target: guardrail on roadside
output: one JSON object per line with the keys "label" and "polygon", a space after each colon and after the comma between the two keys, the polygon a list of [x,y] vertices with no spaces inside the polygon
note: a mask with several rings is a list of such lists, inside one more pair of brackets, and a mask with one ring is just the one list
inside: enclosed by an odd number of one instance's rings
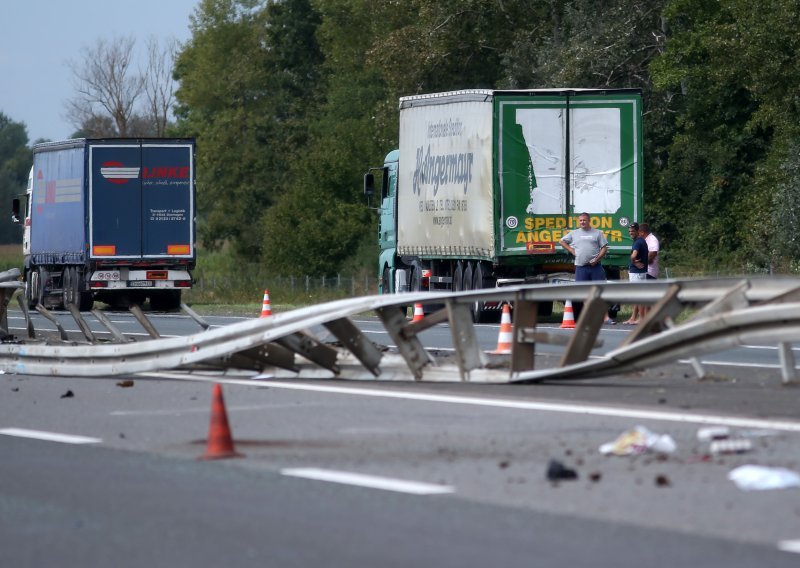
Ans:
{"label": "guardrail on roadside", "polygon": [[[449,322],[455,354],[449,380],[511,382],[593,378],[650,367],[689,357],[697,374],[704,373],[697,356],[751,342],[774,344],[779,347],[783,382],[795,381],[795,365],[790,343],[800,340],[800,279],[771,277],[649,281],[640,283],[617,282],[526,285],[453,293],[444,292],[358,297],[311,306],[214,329],[185,305],[184,309],[203,329],[190,336],[163,338],[139,309],[131,310],[153,339],[131,343],[100,311],[91,312],[112,333],[113,341],[99,341],[74,306],[69,309],[84,335],[81,341],[72,340],[60,329],[59,339],[43,342],[36,334],[23,301],[19,303],[27,319],[28,339],[7,338],[0,346],[0,370],[9,373],[54,376],[107,377],[176,369],[187,374],[242,370],[257,374],[276,369],[276,376],[363,378],[397,378],[401,375],[414,380],[442,380],[442,370],[420,340],[421,332],[443,322]],[[470,311],[475,302],[507,302],[513,307],[514,323],[508,369],[488,369],[491,356],[479,349]],[[534,369],[536,343],[564,344],[563,335],[537,329],[538,303],[567,300],[584,303],[581,314],[556,368]],[[620,347],[600,357],[589,357],[610,304],[650,304],[651,310]],[[350,318],[373,310],[396,346],[398,354],[387,353],[365,337]],[[417,303],[444,307],[415,322],[407,320],[404,307]],[[321,325],[337,339],[338,344],[325,343],[307,330]],[[675,318],[688,307],[696,311],[687,321],[676,325]],[[39,305],[36,310],[45,315],[49,312]]]}

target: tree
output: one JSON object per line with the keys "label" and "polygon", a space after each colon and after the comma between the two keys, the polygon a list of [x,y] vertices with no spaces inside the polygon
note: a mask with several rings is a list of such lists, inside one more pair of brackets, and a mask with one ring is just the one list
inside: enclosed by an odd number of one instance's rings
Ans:
{"label": "tree", "polygon": [[155,136],[162,137],[166,135],[170,111],[174,101],[174,83],[173,79],[174,67],[174,62],[177,52],[177,42],[173,39],[166,40],[163,47],[156,37],[149,37],[147,44],[147,65],[143,75],[143,90],[146,100],[147,114],[152,124]]}
{"label": "tree", "polygon": [[290,162],[305,163],[308,157],[302,154],[307,132],[306,114],[314,107],[313,99],[318,91],[317,65],[321,58],[315,38],[317,17],[308,0],[290,0],[279,2],[235,0],[203,0],[192,19],[192,37],[179,54],[175,72],[181,84],[177,92],[179,124],[182,133],[196,136],[202,152],[198,152],[200,236],[205,245],[212,248],[230,243],[239,255],[251,261],[260,257],[263,241],[262,227],[259,221],[263,214],[288,187],[292,173]]}
{"label": "tree", "polygon": [[69,62],[77,94],[66,102],[67,116],[77,130],[76,135],[91,137],[118,136],[164,136],[168,125],[169,112],[174,102],[173,64],[177,45],[173,38],[160,42],[152,36],[147,43],[147,63],[141,70],[134,69],[135,39],[130,36],[115,38],[111,40],[98,39],[92,47],[84,48],[82,60]]}
{"label": "tree", "polygon": [[726,266],[738,270],[766,270],[789,266],[794,249],[783,225],[777,225],[800,183],[795,155],[800,115],[795,94],[800,86],[800,69],[796,55],[800,44],[796,35],[800,8],[791,0],[773,0],[755,5],[745,0],[702,1],[672,0],[664,13],[672,30],[665,53],[651,65],[656,87],[676,93],[671,104],[677,120],[667,151],[669,158],[661,177],[661,188],[670,201],[664,204],[664,212],[673,218],[680,235],[679,251],[687,261],[697,257],[697,250],[705,251],[703,258],[710,266]]}
{"label": "tree", "polygon": [[[28,147],[28,136],[24,124],[13,121],[0,111],[0,201],[10,208],[11,200],[24,193],[31,164],[31,153]],[[19,226],[12,224],[7,217],[0,225],[0,243],[21,243],[22,236]]]}
{"label": "tree", "polygon": [[85,124],[94,121],[96,116],[105,114],[112,119],[115,129],[113,134],[124,137],[129,135],[129,125],[135,108],[135,104],[142,92],[144,83],[143,78],[132,69],[135,40],[132,36],[112,40],[98,39],[94,46],[83,49],[83,60],[79,63],[73,61],[69,64],[74,76],[77,95],[67,102],[68,116],[77,128],[83,128]]}

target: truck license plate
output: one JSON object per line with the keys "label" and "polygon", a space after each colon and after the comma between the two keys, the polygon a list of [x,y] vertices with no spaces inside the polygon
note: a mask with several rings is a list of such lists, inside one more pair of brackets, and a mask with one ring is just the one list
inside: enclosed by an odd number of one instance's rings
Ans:
{"label": "truck license plate", "polygon": [[130,286],[128,287],[153,287],[154,285],[154,281],[148,280],[143,280],[145,281],[138,280],[140,281],[129,281],[128,285]]}

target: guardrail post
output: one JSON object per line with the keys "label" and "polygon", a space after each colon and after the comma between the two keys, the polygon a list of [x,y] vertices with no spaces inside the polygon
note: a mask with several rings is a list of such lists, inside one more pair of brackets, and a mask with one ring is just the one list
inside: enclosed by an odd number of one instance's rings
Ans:
{"label": "guardrail post", "polygon": [[599,331],[602,326],[609,306],[601,297],[602,287],[595,286],[591,289],[588,301],[584,305],[580,316],[574,330],[574,334],[562,358],[560,366],[565,366],[585,361],[595,344]]}
{"label": "guardrail post", "polygon": [[420,380],[422,376],[422,367],[434,361],[424,348],[415,333],[405,333],[406,328],[415,329],[407,324],[405,315],[402,310],[395,306],[376,309],[377,313],[388,333],[394,342],[416,380]]}
{"label": "guardrail post", "polygon": [[456,360],[462,382],[469,379],[469,371],[485,366],[487,359],[479,345],[476,335],[469,304],[457,304],[451,300],[447,300],[446,306],[453,343],[456,355]]}
{"label": "guardrail post", "polygon": [[647,315],[622,343],[621,346],[627,346],[644,337],[658,332],[668,318],[673,320],[683,309],[683,305],[678,297],[678,295],[682,287],[677,283],[670,286],[663,298],[653,306]]}
{"label": "guardrail post", "polygon": [[4,332],[8,333],[7,307],[15,291],[22,287],[22,283],[17,281],[21,273],[17,267],[12,269],[4,271],[0,274],[0,281],[3,285],[0,288],[0,326]]}
{"label": "guardrail post", "polygon": [[790,384],[796,381],[797,377],[795,366],[795,359],[791,348],[791,344],[784,342],[780,342],[778,345],[778,353],[781,366],[782,384]]}
{"label": "guardrail post", "polygon": [[538,303],[524,299],[521,294],[517,294],[513,307],[513,337],[510,370],[512,376],[520,372],[533,370],[535,363],[535,342],[534,335],[538,320]]}

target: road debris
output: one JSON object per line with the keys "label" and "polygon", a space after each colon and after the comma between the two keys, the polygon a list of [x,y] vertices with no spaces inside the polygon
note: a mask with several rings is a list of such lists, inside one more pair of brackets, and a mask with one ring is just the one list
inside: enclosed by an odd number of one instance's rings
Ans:
{"label": "road debris", "polygon": [[575,470],[568,468],[562,463],[559,461],[551,459],[548,465],[546,476],[548,480],[552,481],[569,480],[574,480],[578,479],[578,474]]}
{"label": "road debris", "polygon": [[794,487],[800,487],[800,474],[786,468],[758,466],[756,465],[744,465],[736,468],[729,472],[728,478],[736,484],[739,489],[746,490],[766,490],[787,488]]}
{"label": "road debris", "polygon": [[714,455],[727,454],[739,454],[748,452],[752,450],[752,442],[748,439],[739,438],[735,439],[725,439],[712,441],[709,447],[709,451]]}
{"label": "road debris", "polygon": [[656,434],[640,424],[635,427],[621,434],[615,441],[601,445],[599,449],[605,456],[610,454],[619,456],[643,454],[648,452],[665,453],[671,453],[675,451],[677,447],[675,442],[672,437],[667,434]]}

